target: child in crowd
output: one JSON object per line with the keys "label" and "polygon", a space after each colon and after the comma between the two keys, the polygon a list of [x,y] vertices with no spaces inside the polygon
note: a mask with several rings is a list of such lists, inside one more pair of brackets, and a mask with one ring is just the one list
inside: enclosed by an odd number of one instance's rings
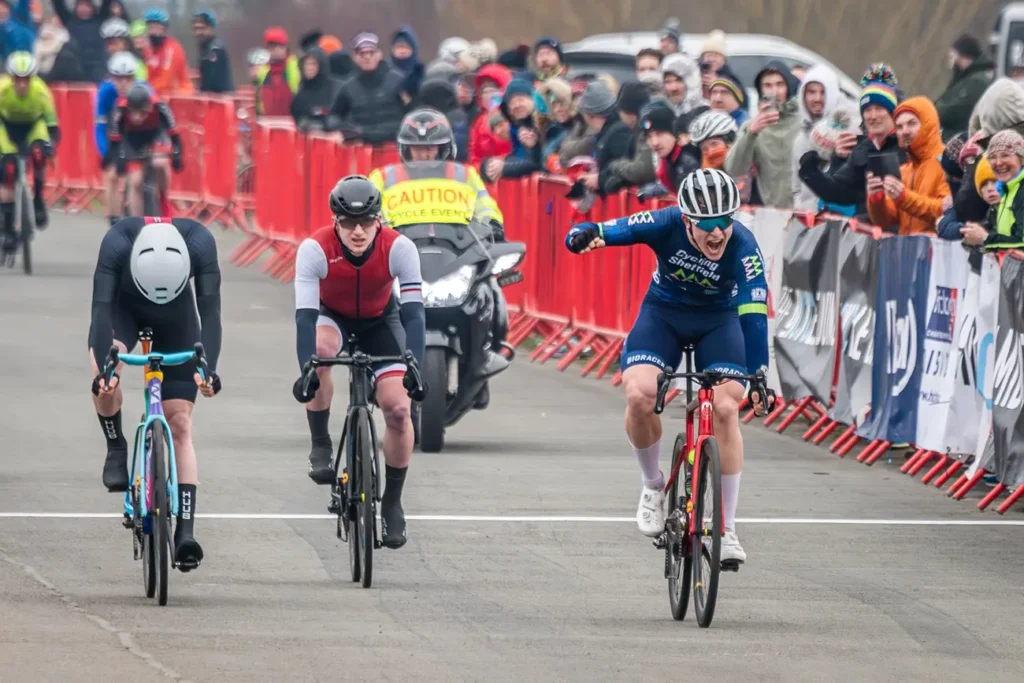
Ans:
{"label": "child in crowd", "polygon": [[987,158],[983,156],[977,165],[974,180],[976,189],[979,195],[990,207],[986,216],[980,224],[962,222],[956,214],[955,207],[951,206],[946,210],[937,227],[938,236],[943,239],[961,241],[965,236],[964,230],[971,230],[972,226],[979,226],[987,231],[991,231],[994,221],[996,208],[1001,200],[996,177]]}

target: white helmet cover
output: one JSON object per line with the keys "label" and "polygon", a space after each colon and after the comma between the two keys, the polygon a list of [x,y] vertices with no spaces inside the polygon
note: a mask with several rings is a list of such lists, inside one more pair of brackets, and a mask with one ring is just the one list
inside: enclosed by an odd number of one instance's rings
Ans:
{"label": "white helmet cover", "polygon": [[137,75],[139,63],[137,58],[131,52],[119,52],[111,56],[108,62],[108,72],[115,76],[133,76]]}
{"label": "white helmet cover", "polygon": [[133,280],[140,292],[147,298],[157,304],[165,304],[175,299],[185,288],[191,276],[191,263],[187,246],[181,234],[175,226],[169,223],[154,223],[144,226],[135,239],[130,258],[130,269]]}
{"label": "white helmet cover", "polygon": [[677,196],[678,204],[683,215],[692,220],[699,220],[731,215],[740,208],[740,192],[734,180],[724,172],[716,169],[697,169],[684,178],[680,185]]}
{"label": "white helmet cover", "polygon": [[738,133],[738,128],[732,116],[724,112],[716,111],[709,111],[700,115],[690,124],[689,131],[692,141],[698,144],[706,139],[725,136],[731,133]]}

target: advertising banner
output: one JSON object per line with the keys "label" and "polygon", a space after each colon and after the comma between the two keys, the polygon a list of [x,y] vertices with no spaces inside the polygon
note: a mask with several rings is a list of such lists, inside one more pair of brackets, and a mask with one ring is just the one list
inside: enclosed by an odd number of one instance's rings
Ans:
{"label": "advertising banner", "polygon": [[795,219],[790,222],[785,245],[781,292],[776,306],[777,326],[775,337],[775,350],[782,395],[787,400],[798,400],[809,395],[825,405],[829,402],[833,382],[838,324],[839,249],[844,222],[830,221],[809,229]]}
{"label": "advertising banner", "polygon": [[1000,277],[1000,299],[996,340],[997,352],[994,370],[992,401],[992,413],[994,456],[991,471],[998,476],[1000,482],[1013,489],[1024,483],[1024,368],[1022,360],[1022,344],[1024,340],[1024,265],[1016,259],[1007,257],[1003,260]]}
{"label": "advertising banner", "polygon": [[986,254],[982,263],[978,301],[978,311],[975,328],[977,341],[975,399],[977,407],[976,436],[972,451],[977,456],[967,472],[970,477],[980,468],[991,472],[994,453],[992,438],[992,416],[996,358],[996,348],[995,341],[997,329],[1000,294],[1000,266],[994,254]]}
{"label": "advertising banner", "polygon": [[917,417],[928,293],[930,238],[922,236],[884,238],[879,245],[879,259],[871,411],[866,421],[857,429],[857,434],[867,439],[881,439],[896,443],[913,443],[917,437]]}

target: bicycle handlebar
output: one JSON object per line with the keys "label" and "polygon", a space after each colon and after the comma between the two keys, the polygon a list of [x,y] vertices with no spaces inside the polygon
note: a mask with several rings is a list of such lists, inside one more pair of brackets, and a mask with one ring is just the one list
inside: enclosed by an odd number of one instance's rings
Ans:
{"label": "bicycle handlebar", "polygon": [[775,392],[767,387],[767,381],[765,373],[760,369],[751,375],[743,375],[718,371],[689,372],[675,373],[668,370],[659,374],[657,381],[657,394],[655,406],[655,415],[663,412],[666,398],[671,382],[676,379],[694,379],[698,380],[702,388],[709,389],[724,380],[730,379],[751,382],[751,392],[757,392],[761,397],[764,404],[769,412],[774,408],[775,398]]}
{"label": "bicycle handlebar", "polygon": [[111,346],[99,375],[108,386],[112,380],[117,365],[122,362],[130,366],[142,366],[154,364],[158,367],[163,366],[177,366],[182,365],[194,359],[197,361],[199,375],[205,382],[210,374],[204,348],[202,342],[196,342],[192,351],[165,354],[157,352],[144,355],[140,354],[121,354],[119,348],[115,345]]}
{"label": "bicycle handlebar", "polygon": [[343,354],[330,358],[320,358],[315,355],[311,357],[304,368],[302,390],[302,394],[308,394],[309,385],[315,372],[318,367],[348,366],[368,368],[373,364],[380,363],[403,363],[411,373],[415,382],[415,389],[420,392],[423,388],[422,380],[417,362],[411,351],[407,351],[401,356],[371,356],[359,351],[354,354]]}

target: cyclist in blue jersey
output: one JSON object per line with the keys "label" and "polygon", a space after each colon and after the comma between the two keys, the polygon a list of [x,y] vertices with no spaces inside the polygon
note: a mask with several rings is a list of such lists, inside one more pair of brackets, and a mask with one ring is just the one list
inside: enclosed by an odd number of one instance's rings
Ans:
{"label": "cyclist in blue jersey", "polygon": [[119,220],[123,211],[123,182],[120,181],[111,151],[109,135],[110,125],[113,121],[116,104],[137,81],[140,62],[131,52],[120,52],[112,55],[108,62],[108,70],[110,77],[99,86],[96,97],[95,126],[95,142],[101,159],[100,163],[105,175],[107,204],[111,226]]}
{"label": "cyclist in blue jersey", "polygon": [[[566,247],[578,254],[602,247],[646,244],[656,253],[657,265],[649,288],[623,349],[621,362],[626,398],[626,432],[642,470],[643,488],[636,520],[642,533],[651,537],[661,536],[665,526],[665,478],[659,466],[662,425],[654,411],[658,375],[666,368],[679,368],[683,344],[694,343],[697,371],[710,370],[741,375],[768,370],[767,286],[763,258],[752,232],[732,217],[740,205],[739,189],[733,179],[717,169],[700,169],[684,177],[677,194],[678,206],[655,211],[646,211],[600,224],[584,223],[574,226],[566,237]],[[721,455],[725,532],[720,559],[742,563],[747,559],[735,532],[735,517],[743,458],[743,444],[739,426],[739,405],[745,394],[744,382],[729,380],[716,389],[714,399],[714,428]],[[760,414],[766,387],[751,387],[750,397]]]}

